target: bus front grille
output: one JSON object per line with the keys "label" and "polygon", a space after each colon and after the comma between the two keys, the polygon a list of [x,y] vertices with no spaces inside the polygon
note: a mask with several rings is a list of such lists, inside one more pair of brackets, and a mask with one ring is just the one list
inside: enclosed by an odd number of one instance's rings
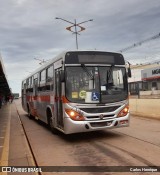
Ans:
{"label": "bus front grille", "polygon": [[111,115],[104,115],[102,118],[102,115],[94,116],[85,116],[86,118],[86,120],[105,120],[109,118],[114,118],[116,116],[113,114]]}
{"label": "bus front grille", "polygon": [[120,106],[113,106],[109,107],[105,107],[93,108],[80,108],[81,110],[87,113],[99,113],[112,112],[118,109]]}

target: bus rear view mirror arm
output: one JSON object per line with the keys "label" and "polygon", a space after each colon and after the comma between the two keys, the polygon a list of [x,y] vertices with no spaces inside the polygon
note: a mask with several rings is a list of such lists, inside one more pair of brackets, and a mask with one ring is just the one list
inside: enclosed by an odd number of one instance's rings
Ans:
{"label": "bus rear view mirror arm", "polygon": [[131,63],[129,61],[125,61],[127,62],[129,66],[127,71],[129,79],[130,78],[132,77],[131,68],[130,67]]}
{"label": "bus rear view mirror arm", "polygon": [[128,69],[128,76],[129,78],[132,77],[131,70],[130,66]]}

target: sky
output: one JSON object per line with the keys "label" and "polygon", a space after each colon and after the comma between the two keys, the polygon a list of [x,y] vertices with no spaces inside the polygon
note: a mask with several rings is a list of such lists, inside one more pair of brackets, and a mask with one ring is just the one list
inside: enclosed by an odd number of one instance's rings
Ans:
{"label": "sky", "polygon": [[[123,49],[136,43],[147,39],[160,33],[160,0],[44,0],[0,0],[0,51],[4,64],[9,84],[14,93],[20,93],[21,89],[21,82],[23,78],[40,66],[39,61],[33,58],[48,60],[65,50],[76,50],[75,35],[65,29],[72,24],[54,18],[58,17],[72,22],[76,19],[77,23],[93,19],[93,21],[82,24],[86,29],[78,35],[78,40],[79,50],[101,50],[111,52],[118,52]],[[128,50],[122,53],[126,59],[132,64],[139,64],[160,59],[160,37]]]}

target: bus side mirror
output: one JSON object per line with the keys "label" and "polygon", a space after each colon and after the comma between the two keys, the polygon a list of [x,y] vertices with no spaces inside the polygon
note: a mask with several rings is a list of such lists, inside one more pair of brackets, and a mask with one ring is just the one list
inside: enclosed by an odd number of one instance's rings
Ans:
{"label": "bus side mirror", "polygon": [[129,66],[128,71],[128,77],[132,77],[131,70]]}
{"label": "bus side mirror", "polygon": [[65,82],[65,74],[63,69],[61,72],[61,77],[60,75],[61,82]]}

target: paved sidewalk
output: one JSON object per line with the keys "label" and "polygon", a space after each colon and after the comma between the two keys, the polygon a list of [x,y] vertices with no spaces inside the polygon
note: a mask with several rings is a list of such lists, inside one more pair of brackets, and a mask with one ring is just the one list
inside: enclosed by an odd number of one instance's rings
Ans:
{"label": "paved sidewalk", "polygon": [[10,133],[6,131],[9,130],[10,122],[10,118],[11,106],[9,105],[4,105],[0,110],[0,166],[3,165],[3,166],[7,166],[8,165],[7,161],[8,163],[8,154],[9,154],[8,150],[9,140],[9,136],[6,136]]}
{"label": "paved sidewalk", "polygon": [[[34,163],[24,134],[21,123],[19,119],[16,107],[17,106],[13,103],[14,104],[8,104],[3,106],[0,110],[0,166],[34,166]],[[19,175],[19,173],[14,173],[14,175],[18,174]],[[29,175],[34,173],[26,173],[29,174]],[[7,174],[11,174],[13,173],[9,173]],[[3,175],[5,174],[4,172]]]}

